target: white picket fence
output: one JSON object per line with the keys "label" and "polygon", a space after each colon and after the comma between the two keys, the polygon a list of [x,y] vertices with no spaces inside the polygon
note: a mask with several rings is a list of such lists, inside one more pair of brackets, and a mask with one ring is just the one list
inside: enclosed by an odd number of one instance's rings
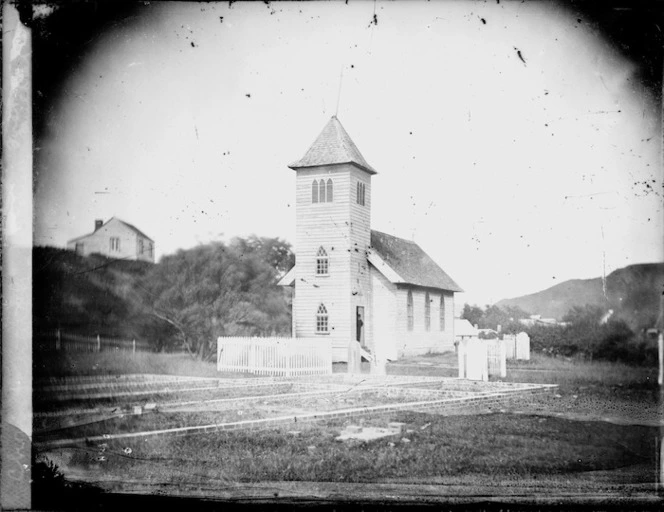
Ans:
{"label": "white picket fence", "polygon": [[459,378],[473,380],[488,380],[488,360],[486,340],[481,340],[477,338],[467,338],[460,340],[458,347],[458,366]]}
{"label": "white picket fence", "polygon": [[37,349],[43,351],[64,351],[81,352],[124,351],[134,353],[138,351],[150,351],[151,348],[148,342],[115,338],[97,336],[85,336],[68,333],[56,328],[56,330],[39,333],[35,336]]}
{"label": "white picket fence", "polygon": [[488,381],[490,376],[498,376],[502,378],[506,377],[506,347],[504,341],[499,339],[491,340],[474,338],[460,340],[458,348],[458,377],[464,379]]}
{"label": "white picket fence", "polygon": [[245,372],[261,375],[284,376],[311,375],[332,374],[332,345],[329,340],[297,338],[282,338],[278,337],[262,338],[236,337],[219,337],[217,341],[217,371],[238,372]]}
{"label": "white picket fence", "polygon": [[498,376],[502,378],[505,378],[507,374],[506,365],[506,346],[504,340],[496,339],[491,340],[485,340],[487,347],[487,362],[488,376]]}
{"label": "white picket fence", "polygon": [[527,333],[522,332],[516,335],[504,335],[503,338],[505,342],[507,359],[514,360],[530,360],[530,339]]}

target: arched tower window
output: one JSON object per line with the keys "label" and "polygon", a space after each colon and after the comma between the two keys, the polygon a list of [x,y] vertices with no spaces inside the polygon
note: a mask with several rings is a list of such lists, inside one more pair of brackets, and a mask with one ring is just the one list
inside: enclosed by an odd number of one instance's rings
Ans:
{"label": "arched tower window", "polygon": [[326,193],[325,182],[322,178],[319,183],[319,202],[323,203],[326,202]]}
{"label": "arched tower window", "polygon": [[407,325],[408,331],[412,331],[414,326],[413,305],[413,297],[412,292],[413,291],[409,290],[407,296]]}
{"label": "arched tower window", "polygon": [[318,203],[333,202],[333,182],[331,178],[326,179],[328,180],[323,179],[317,180],[313,180],[312,185],[312,203]]}
{"label": "arched tower window", "polygon": [[318,183],[315,179],[312,183],[312,203],[317,203],[318,201]]}
{"label": "arched tower window", "polygon": [[359,181],[357,182],[356,191],[356,200],[357,204],[364,206],[365,204],[365,189],[366,185],[363,182]]}
{"label": "arched tower window", "polygon": [[318,308],[316,315],[316,332],[321,333],[328,332],[328,313],[325,305],[321,303]]}
{"label": "arched tower window", "polygon": [[430,330],[431,320],[431,304],[429,292],[426,292],[425,297],[425,330],[428,331]]}
{"label": "arched tower window", "polygon": [[316,275],[327,275],[329,270],[329,259],[327,253],[321,245],[317,253],[316,262]]}
{"label": "arched tower window", "polygon": [[445,301],[444,296],[445,295],[441,294],[440,301],[440,330],[443,331],[445,330]]}
{"label": "arched tower window", "polygon": [[333,202],[333,183],[331,179],[327,179],[327,202]]}

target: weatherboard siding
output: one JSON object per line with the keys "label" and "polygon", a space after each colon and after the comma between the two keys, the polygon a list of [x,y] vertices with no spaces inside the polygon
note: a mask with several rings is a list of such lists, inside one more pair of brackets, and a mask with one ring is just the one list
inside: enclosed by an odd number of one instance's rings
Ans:
{"label": "weatherboard siding", "polygon": [[[371,182],[371,174],[352,166],[350,170],[349,204],[350,210],[350,236],[352,248],[351,253],[351,279],[349,285],[351,297],[350,321],[353,339],[357,339],[357,325],[356,318],[358,305],[364,307],[364,344],[372,353],[374,349],[374,325],[372,311],[372,287],[370,270],[367,258],[370,242]],[[365,186],[365,204],[360,206],[357,201],[357,184],[360,180]]]}
{"label": "weatherboard siding", "polygon": [[[440,331],[440,290],[430,289],[429,293],[431,302],[431,325],[428,332],[425,327],[425,305],[426,289],[415,287],[404,287],[397,288],[396,295],[397,320],[396,335],[396,342],[398,357],[420,355],[429,352],[441,352],[454,349],[454,337],[453,322],[454,300],[452,292],[445,292],[445,313],[446,327],[445,331]],[[408,290],[412,290],[413,298],[413,331],[408,331],[407,298]]]}
{"label": "weatherboard siding", "polygon": [[396,297],[397,287],[382,275],[375,267],[371,266],[371,276],[373,300],[373,305],[372,316],[374,349],[380,359],[396,360],[398,357],[396,331],[397,325],[397,302]]}
{"label": "weatherboard siding", "polygon": [[[365,307],[365,316],[370,312],[368,271],[363,275],[358,275],[357,262],[368,246],[368,226],[361,225],[369,220],[353,220],[351,213],[351,201],[355,202],[355,184],[351,176],[354,167],[349,164],[298,170],[296,180],[296,248],[297,261],[295,276],[294,314],[296,319],[295,336],[300,337],[320,336],[332,340],[334,361],[343,361],[347,360],[348,342],[356,337],[355,307],[360,305]],[[312,203],[312,182],[319,179],[333,179],[333,202]],[[327,308],[329,325],[328,335],[316,333],[316,313],[321,302]],[[327,276],[316,275],[317,252],[321,246],[328,252],[329,272]],[[365,325],[365,336],[369,335],[369,327]]]}

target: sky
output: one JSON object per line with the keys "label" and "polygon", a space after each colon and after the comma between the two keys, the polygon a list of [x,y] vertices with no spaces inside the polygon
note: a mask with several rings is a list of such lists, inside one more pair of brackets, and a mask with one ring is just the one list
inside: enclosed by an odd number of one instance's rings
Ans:
{"label": "sky", "polygon": [[65,247],[68,240],[92,231],[95,219],[119,218],[133,224],[155,240],[157,257],[204,243],[252,234],[295,241],[295,173],[286,166],[302,156],[335,112],[369,164],[379,172],[372,179],[372,228],[417,242],[465,291],[457,301],[483,305],[544,289],[568,279],[597,277],[630,264],[663,261],[661,106],[638,78],[635,65],[607,43],[592,23],[549,3],[475,2],[354,2],[347,3],[149,3],[126,23],[115,24],[88,43],[85,55],[69,72],[48,115],[36,156],[34,244]]}

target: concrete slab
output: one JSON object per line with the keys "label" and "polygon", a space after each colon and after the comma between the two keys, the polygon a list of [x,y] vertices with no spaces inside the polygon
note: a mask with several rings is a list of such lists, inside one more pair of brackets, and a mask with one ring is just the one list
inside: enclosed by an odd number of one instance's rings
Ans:
{"label": "concrete slab", "polygon": [[340,435],[335,438],[338,441],[356,440],[363,441],[369,441],[382,438],[401,435],[401,431],[393,428],[365,427],[350,426],[340,433]]}

